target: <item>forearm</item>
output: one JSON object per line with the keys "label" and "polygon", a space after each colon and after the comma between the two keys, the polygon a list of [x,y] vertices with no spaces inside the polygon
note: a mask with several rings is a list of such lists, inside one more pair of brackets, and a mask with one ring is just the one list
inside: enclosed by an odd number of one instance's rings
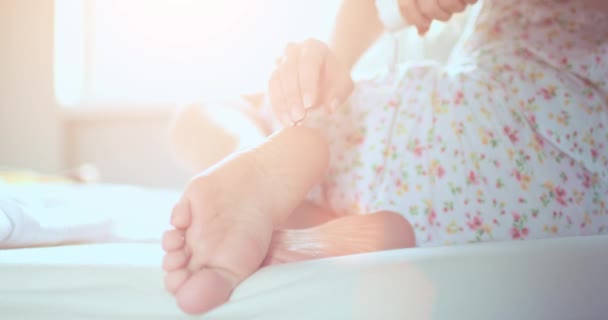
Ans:
{"label": "forearm", "polygon": [[336,24],[329,44],[337,58],[347,70],[351,70],[366,50],[376,41],[383,31],[383,27],[378,17],[374,0],[343,0],[341,7],[336,18]]}

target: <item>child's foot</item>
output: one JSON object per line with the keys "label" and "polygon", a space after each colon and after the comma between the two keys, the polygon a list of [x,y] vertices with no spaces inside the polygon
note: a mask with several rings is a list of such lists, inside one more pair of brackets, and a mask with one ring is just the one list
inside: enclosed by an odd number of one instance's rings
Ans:
{"label": "child's foot", "polygon": [[176,295],[178,304],[185,312],[195,314],[205,312],[225,302],[238,284],[258,269],[267,253],[274,227],[282,223],[285,219],[298,205],[315,182],[321,177],[327,162],[326,145],[309,128],[288,128],[254,150],[234,155],[192,180],[180,202],[173,211],[172,222],[176,229],[165,233],[162,245],[167,252],[162,265],[167,273],[165,280],[167,289]]}
{"label": "child's foot", "polygon": [[[167,253],[163,262],[163,267],[168,273],[165,280],[167,289],[175,294],[179,305],[185,312],[194,314],[205,312],[225,302],[235,287],[243,280],[257,269],[267,252],[273,227],[272,220],[263,210],[265,205],[248,193],[255,189],[255,185],[242,178],[241,172],[237,171],[220,169],[207,176],[200,176],[194,180],[173,212],[172,221],[176,229],[165,234],[163,245]],[[241,162],[240,166],[248,166],[248,162]],[[250,173],[256,169],[250,168]]]}

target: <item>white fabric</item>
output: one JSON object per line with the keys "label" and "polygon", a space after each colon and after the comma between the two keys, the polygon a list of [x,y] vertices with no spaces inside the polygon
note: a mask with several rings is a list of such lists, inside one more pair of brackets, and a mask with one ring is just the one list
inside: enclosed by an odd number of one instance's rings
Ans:
{"label": "white fabric", "polygon": [[[404,28],[381,37],[364,53],[355,66],[352,74],[354,79],[368,79],[384,71],[398,60],[399,64],[425,60],[430,60],[447,63],[451,55],[461,53],[460,45],[457,45],[466,34],[470,33],[472,25],[481,6],[477,4],[468,7],[461,13],[456,14],[447,22],[434,21],[424,37],[420,36],[415,28]],[[397,43],[395,48],[395,39]]]}
{"label": "white fabric", "polygon": [[376,0],[375,3],[378,14],[380,20],[384,26],[388,31],[397,31],[409,25],[401,13],[401,9],[399,4],[399,0]]}
{"label": "white fabric", "polygon": [[[235,292],[229,303],[200,318],[207,319],[495,319],[606,319],[608,315],[608,275],[608,236],[597,236],[520,242],[488,243],[453,247],[409,249],[314,261],[264,268],[242,284]],[[162,253],[156,244],[107,244],[7,250],[0,251],[0,311],[3,319],[179,319],[182,315],[175,306],[173,298],[162,290],[162,274],[159,267]]]}
{"label": "white fabric", "polygon": [[108,185],[89,185],[53,183],[13,185],[0,182],[0,248],[24,247],[79,242],[138,241],[158,240],[163,231],[167,228],[171,209],[179,196],[178,191],[148,189],[128,186]]}

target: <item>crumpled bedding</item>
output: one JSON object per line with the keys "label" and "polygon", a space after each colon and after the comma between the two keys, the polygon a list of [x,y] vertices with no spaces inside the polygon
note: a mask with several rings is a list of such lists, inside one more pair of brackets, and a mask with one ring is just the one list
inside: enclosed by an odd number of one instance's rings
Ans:
{"label": "crumpled bedding", "polygon": [[101,184],[45,183],[34,183],[12,184],[0,181],[0,248],[43,246],[71,243],[82,243],[150,241],[159,240],[162,233],[168,226],[171,209],[179,196],[179,192],[171,190],[150,189],[132,186]]}

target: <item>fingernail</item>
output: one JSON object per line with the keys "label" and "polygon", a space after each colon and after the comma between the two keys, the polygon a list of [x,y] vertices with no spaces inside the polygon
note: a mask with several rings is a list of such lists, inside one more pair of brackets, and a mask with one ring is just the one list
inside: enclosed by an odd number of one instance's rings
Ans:
{"label": "fingernail", "polygon": [[307,93],[303,97],[303,101],[305,109],[312,108],[314,103],[314,99],[313,99],[312,95]]}
{"label": "fingernail", "polygon": [[297,122],[303,119],[304,118],[306,113],[303,107],[301,106],[292,106],[291,109],[291,118],[292,122]]}
{"label": "fingernail", "polygon": [[424,36],[428,32],[430,27],[422,27],[424,28],[419,28],[418,31],[419,36]]}

